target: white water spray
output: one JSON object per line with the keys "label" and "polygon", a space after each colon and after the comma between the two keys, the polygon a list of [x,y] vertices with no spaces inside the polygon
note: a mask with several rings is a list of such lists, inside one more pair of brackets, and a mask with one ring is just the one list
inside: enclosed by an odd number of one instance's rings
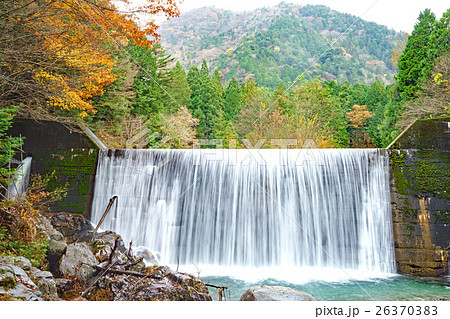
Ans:
{"label": "white water spray", "polygon": [[117,202],[102,225],[102,229],[109,229],[120,233],[126,241],[133,241],[134,246],[142,245],[155,252],[160,252],[162,264],[205,265],[236,267],[243,269],[316,269],[319,273],[330,269],[377,274],[395,272],[389,197],[388,158],[377,150],[313,150],[146,150],[100,151],[96,177],[92,217],[94,223],[98,222],[110,198],[117,194]]}
{"label": "white water spray", "polygon": [[8,190],[6,195],[7,199],[17,201],[23,199],[26,193],[28,186],[30,173],[31,169],[32,157],[29,156],[24,159],[19,166],[16,171],[13,177],[13,182],[8,186]]}

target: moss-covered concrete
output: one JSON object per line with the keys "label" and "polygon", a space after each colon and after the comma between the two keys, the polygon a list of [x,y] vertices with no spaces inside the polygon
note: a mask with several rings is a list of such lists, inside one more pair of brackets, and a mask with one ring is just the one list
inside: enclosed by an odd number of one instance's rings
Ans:
{"label": "moss-covered concrete", "polygon": [[442,118],[438,119],[417,120],[389,149],[390,158],[391,192],[396,255],[398,272],[407,274],[425,276],[439,276],[448,274],[448,251],[450,247],[450,118]]}
{"label": "moss-covered concrete", "polygon": [[31,155],[33,159],[32,164],[32,172],[44,175],[54,173],[55,178],[49,186],[49,191],[61,186],[67,186],[67,195],[65,199],[51,206],[52,211],[56,212],[61,211],[72,213],[79,213],[88,216],[90,209],[90,204],[93,194],[93,183],[98,147],[89,137],[76,127],[71,128],[56,122],[48,121],[36,121],[25,119],[16,119],[8,133],[13,136],[17,136],[21,135],[25,138],[23,148],[24,153],[23,156]]}

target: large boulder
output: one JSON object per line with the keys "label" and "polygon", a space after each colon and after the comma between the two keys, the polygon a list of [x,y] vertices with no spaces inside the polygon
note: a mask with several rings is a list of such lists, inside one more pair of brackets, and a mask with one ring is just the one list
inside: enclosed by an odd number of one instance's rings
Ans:
{"label": "large boulder", "polygon": [[82,243],[75,243],[67,246],[67,249],[64,255],[62,256],[61,261],[59,266],[59,270],[63,276],[67,275],[72,276],[76,276],[79,280],[83,282],[87,282],[90,278],[94,276],[96,271],[94,267],[98,265],[98,261],[94,255],[87,246],[86,244]]}
{"label": "large boulder", "polygon": [[60,213],[56,213],[49,216],[48,217],[53,227],[63,235],[68,243],[71,243],[76,241],[85,233],[94,229],[93,225],[83,216],[78,214]]}
{"label": "large boulder", "polygon": [[318,301],[315,297],[307,293],[292,288],[279,286],[266,286],[255,286],[250,288],[241,296],[240,300],[243,301]]}
{"label": "large boulder", "polygon": [[87,231],[80,237],[79,242],[87,242],[93,251],[97,252],[101,247],[106,245],[113,249],[116,244],[116,237],[117,239],[117,245],[116,250],[117,250],[124,254],[128,251],[121,236],[113,231],[108,231],[98,232],[94,234],[90,231]]}
{"label": "large boulder", "polygon": [[34,301],[43,300],[43,294],[35,284],[28,276],[26,272],[21,268],[12,264],[1,261],[0,264],[0,295],[5,295],[12,300],[21,300]]}
{"label": "large boulder", "polygon": [[30,272],[30,276],[33,281],[34,281],[39,288],[42,293],[47,297],[54,298],[58,298],[56,283],[53,277],[52,273],[51,273],[47,271],[42,271],[34,267],[33,267]]}
{"label": "large boulder", "polygon": [[57,230],[53,227],[50,221],[50,220],[43,216],[38,216],[40,217],[37,217],[38,224],[37,225],[38,230],[39,230],[46,236],[47,240],[53,240],[60,241],[64,240],[64,236]]}
{"label": "large boulder", "polygon": [[22,256],[0,256],[0,263],[11,264],[21,268],[22,269],[26,271],[30,271],[32,269],[32,265],[30,260]]}
{"label": "large boulder", "polygon": [[59,267],[60,261],[62,257],[66,252],[67,248],[67,244],[65,242],[53,240],[54,239],[50,239],[48,242],[47,253],[47,259],[49,263],[49,270],[56,276],[60,276],[61,274],[59,271]]}
{"label": "large boulder", "polygon": [[159,260],[159,255],[158,253],[154,254],[148,249],[147,248],[142,246],[139,246],[133,249],[133,251],[134,256],[138,258],[143,258],[145,265],[150,266],[157,266],[159,265],[158,258]]}

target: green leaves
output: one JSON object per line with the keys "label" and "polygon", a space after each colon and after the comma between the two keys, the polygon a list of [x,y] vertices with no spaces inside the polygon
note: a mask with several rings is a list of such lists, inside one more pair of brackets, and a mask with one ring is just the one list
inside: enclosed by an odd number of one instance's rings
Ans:
{"label": "green leaves", "polygon": [[16,148],[20,147],[21,142],[20,138],[16,137],[9,137],[6,133],[7,129],[11,126],[15,111],[19,108],[17,107],[13,106],[8,108],[0,108],[0,184],[6,187],[11,176],[15,172],[12,170],[10,171],[7,165],[14,155]]}
{"label": "green leaves", "polygon": [[399,59],[399,72],[397,78],[399,89],[403,97],[410,99],[416,97],[421,90],[421,86],[428,80],[436,60],[442,53],[450,50],[450,8],[439,21],[435,16],[428,8],[425,11],[420,13],[418,20],[411,35],[408,39],[403,53]]}
{"label": "green leaves", "polygon": [[0,255],[24,256],[31,261],[32,265],[36,267],[41,265],[46,257],[48,242],[44,239],[39,239],[38,241],[26,243],[18,240],[12,240],[11,236],[6,228],[0,226]]}

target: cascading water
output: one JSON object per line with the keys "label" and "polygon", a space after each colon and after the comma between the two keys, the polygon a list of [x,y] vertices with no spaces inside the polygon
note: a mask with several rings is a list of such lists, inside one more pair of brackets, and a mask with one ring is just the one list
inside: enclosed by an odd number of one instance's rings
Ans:
{"label": "cascading water", "polygon": [[13,182],[8,186],[8,190],[5,196],[10,200],[15,200],[15,201],[23,199],[24,196],[28,187],[29,178],[31,169],[32,157],[28,156],[23,160],[17,169],[13,177]]}
{"label": "cascading water", "polygon": [[142,245],[160,253],[162,264],[199,265],[214,265],[231,267],[293,269],[339,270],[360,271],[367,273],[395,273],[391,219],[389,201],[388,159],[377,150],[200,150],[191,150],[144,150],[100,151],[97,170],[92,216],[92,221],[97,224],[111,196],[118,195],[117,206],[109,213],[101,228],[119,232],[126,241],[133,241],[133,246]]}

